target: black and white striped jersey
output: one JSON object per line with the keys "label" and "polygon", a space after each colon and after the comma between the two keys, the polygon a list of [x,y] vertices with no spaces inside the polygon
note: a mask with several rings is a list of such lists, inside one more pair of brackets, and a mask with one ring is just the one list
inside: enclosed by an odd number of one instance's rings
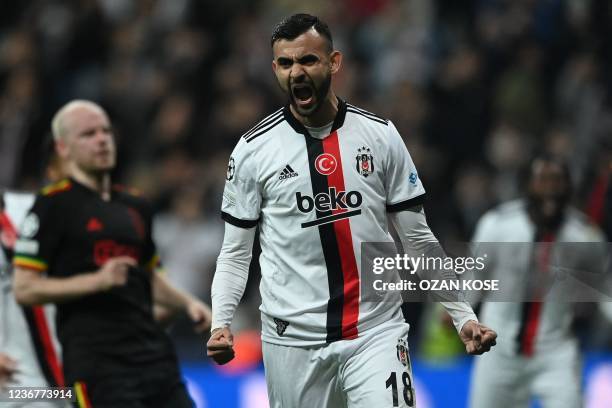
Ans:
{"label": "black and white striped jersey", "polygon": [[392,242],[387,225],[387,212],[400,211],[421,203],[425,192],[409,153],[393,123],[376,115],[339,100],[338,112],[328,136],[321,139],[311,136],[306,129],[292,114],[288,106],[274,112],[241,137],[230,158],[222,204],[222,217],[228,223],[245,228],[259,226],[262,251],[260,262],[262,274],[261,282],[263,339],[268,342],[289,345],[312,345],[357,337],[361,331],[400,316],[400,304],[361,302],[360,284],[361,268],[361,242]]}

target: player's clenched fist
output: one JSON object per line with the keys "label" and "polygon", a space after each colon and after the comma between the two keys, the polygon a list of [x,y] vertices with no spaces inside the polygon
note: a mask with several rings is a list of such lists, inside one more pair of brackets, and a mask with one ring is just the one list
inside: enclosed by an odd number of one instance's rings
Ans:
{"label": "player's clenched fist", "polygon": [[105,291],[117,286],[122,286],[127,283],[129,266],[136,266],[136,262],[133,258],[125,256],[111,258],[98,270],[97,274],[100,290]]}
{"label": "player's clenched fist", "polygon": [[9,381],[16,370],[16,362],[9,357],[9,356],[5,354],[0,352],[0,391],[4,387],[5,383]]}
{"label": "player's clenched fist", "polygon": [[207,355],[213,359],[218,364],[222,365],[227,363],[233,359],[235,354],[233,348],[233,335],[228,327],[214,329],[207,345]]}
{"label": "player's clenched fist", "polygon": [[479,355],[489,351],[496,343],[497,333],[483,324],[471,320],[464,324],[459,336],[465,345],[468,354]]}

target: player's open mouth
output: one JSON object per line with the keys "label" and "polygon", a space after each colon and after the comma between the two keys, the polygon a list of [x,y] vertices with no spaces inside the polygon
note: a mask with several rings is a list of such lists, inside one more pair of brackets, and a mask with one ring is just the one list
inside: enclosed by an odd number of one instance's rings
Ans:
{"label": "player's open mouth", "polygon": [[308,106],[313,102],[314,98],[314,92],[311,86],[305,85],[299,84],[301,85],[294,85],[292,88],[292,92],[295,102],[300,106]]}

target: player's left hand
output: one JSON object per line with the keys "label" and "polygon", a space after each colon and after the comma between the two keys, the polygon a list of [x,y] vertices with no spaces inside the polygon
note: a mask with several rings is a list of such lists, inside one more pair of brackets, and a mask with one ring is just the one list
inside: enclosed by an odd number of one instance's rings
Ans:
{"label": "player's left hand", "polygon": [[17,364],[14,360],[4,353],[0,352],[0,390],[4,388],[5,384],[11,380],[13,375],[17,370]]}
{"label": "player's left hand", "polygon": [[211,324],[212,320],[212,313],[210,307],[204,303],[198,300],[192,300],[187,304],[186,311],[190,318],[194,324],[194,328],[197,333],[201,333],[210,329]]}
{"label": "player's left hand", "polygon": [[463,326],[460,333],[460,337],[466,348],[466,353],[473,355],[480,355],[490,350],[496,343],[497,333],[488,327],[473,320],[466,322]]}
{"label": "player's left hand", "polygon": [[207,343],[207,355],[213,359],[217,364],[222,365],[226,364],[232,360],[235,356],[235,353],[233,347],[233,335],[229,327],[218,327],[213,330],[210,338]]}

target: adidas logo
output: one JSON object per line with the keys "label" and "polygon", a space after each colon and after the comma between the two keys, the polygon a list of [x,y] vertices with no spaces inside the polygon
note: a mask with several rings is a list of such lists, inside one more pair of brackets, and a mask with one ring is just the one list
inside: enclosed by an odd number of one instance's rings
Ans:
{"label": "adidas logo", "polygon": [[94,232],[99,231],[103,229],[103,225],[102,224],[97,218],[93,217],[91,218],[90,218],[87,224],[87,231],[92,232]]}
{"label": "adidas logo", "polygon": [[279,179],[279,180],[283,180],[298,176],[298,173],[293,170],[289,164],[287,164],[284,169],[280,172]]}

